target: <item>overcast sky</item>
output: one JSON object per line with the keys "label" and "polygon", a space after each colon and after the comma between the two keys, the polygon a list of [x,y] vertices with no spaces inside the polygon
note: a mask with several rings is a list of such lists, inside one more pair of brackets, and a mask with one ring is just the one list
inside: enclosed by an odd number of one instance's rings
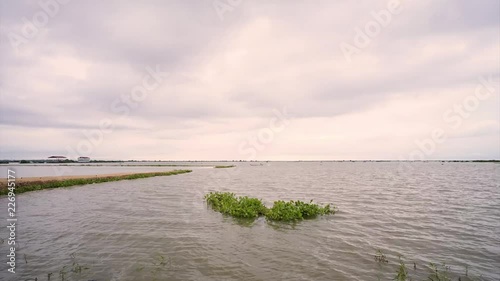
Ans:
{"label": "overcast sky", "polygon": [[345,0],[305,1],[196,0],[190,1],[67,1],[45,0],[29,1],[1,0],[0,7],[0,158],[45,158],[50,155],[87,156],[97,159],[215,160],[220,159],[267,160],[385,159],[500,159],[500,0],[439,0],[401,1]]}

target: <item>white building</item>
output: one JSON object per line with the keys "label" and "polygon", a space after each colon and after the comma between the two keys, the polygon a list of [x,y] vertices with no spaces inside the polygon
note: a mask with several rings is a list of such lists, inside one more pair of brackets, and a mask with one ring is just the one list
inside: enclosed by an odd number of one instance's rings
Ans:
{"label": "white building", "polygon": [[86,163],[90,162],[90,158],[88,157],[79,157],[78,160],[78,162],[82,163]]}

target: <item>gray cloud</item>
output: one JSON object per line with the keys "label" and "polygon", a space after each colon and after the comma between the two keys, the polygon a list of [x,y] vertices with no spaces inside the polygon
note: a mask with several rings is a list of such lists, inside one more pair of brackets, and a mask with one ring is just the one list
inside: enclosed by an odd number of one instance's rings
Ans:
{"label": "gray cloud", "polygon": [[[320,119],[330,124],[352,121],[353,127],[344,129],[345,138],[361,142],[374,136],[359,134],[370,129],[359,120],[378,119],[385,120],[383,108],[392,103],[394,112],[403,106],[410,112],[420,112],[418,119],[426,125],[442,122],[440,113],[426,113],[416,109],[426,104],[434,104],[442,112],[472,92],[478,77],[491,75],[497,79],[500,75],[499,37],[500,3],[495,0],[474,3],[464,0],[402,2],[403,10],[385,27],[348,63],[339,47],[342,42],[353,44],[356,27],[363,29],[367,22],[373,20],[371,13],[385,9],[388,1],[276,1],[260,2],[244,1],[226,13],[221,21],[211,1],[73,1],[61,6],[59,12],[31,39],[17,51],[9,44],[12,33],[22,34],[24,17],[30,19],[41,9],[36,1],[5,1],[0,3],[0,111],[0,130],[8,129],[15,135],[25,134],[33,127],[37,138],[50,139],[41,129],[55,129],[61,134],[61,145],[76,142],[74,130],[98,129],[100,120],[106,118],[115,121],[116,131],[100,148],[96,148],[95,156],[110,155],[120,159],[118,152],[104,151],[110,143],[134,146],[139,140],[182,150],[206,137],[211,140],[200,144],[200,150],[217,150],[219,146],[236,147],[249,135],[268,125],[274,111],[287,107],[294,122],[282,136],[295,141],[293,146],[263,152],[258,156],[280,159],[280,155],[300,155],[300,147],[316,157],[308,142],[297,140],[303,131],[313,138],[320,138],[340,133],[331,128],[309,122]],[[148,66],[154,68],[158,66],[170,75],[135,108],[131,108],[126,118],[112,109],[112,105],[140,84]],[[497,118],[498,109],[483,106],[467,122],[473,124]],[[40,144],[33,150],[9,140],[3,144],[12,156],[21,151],[51,150]],[[404,152],[409,144],[387,134],[386,139]],[[500,126],[498,122],[468,134],[485,135],[487,130]],[[188,153],[177,152],[175,158],[196,158],[195,151]],[[498,147],[488,147],[489,158],[500,157]],[[367,155],[374,158],[380,148],[366,147]],[[394,130],[404,130],[405,120],[392,124]],[[235,148],[228,156],[237,159],[243,158]],[[323,151],[331,151],[325,158],[336,158],[325,142]],[[414,136],[427,135],[427,131],[415,129]],[[139,149],[135,154],[122,157],[142,157]],[[490,102],[498,100],[498,88]],[[352,158],[361,157],[353,149]],[[185,147],[177,141],[187,142]],[[464,140],[463,146],[471,145]]]}

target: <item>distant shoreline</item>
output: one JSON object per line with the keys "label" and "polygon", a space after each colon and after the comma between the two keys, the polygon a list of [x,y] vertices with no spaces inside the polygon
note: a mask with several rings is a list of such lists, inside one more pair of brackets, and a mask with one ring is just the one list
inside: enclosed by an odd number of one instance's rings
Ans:
{"label": "distant shoreline", "polygon": [[[41,163],[33,162],[35,163],[27,163],[11,162],[9,163],[0,163],[0,166],[41,166],[47,164],[47,165],[66,166],[73,167],[77,166],[94,167],[103,167],[107,166],[118,167],[214,167],[214,165],[207,165],[209,164],[201,165],[167,164],[164,165],[160,164],[142,164],[144,165],[139,164],[122,164],[124,163],[129,163],[131,162],[113,162],[98,164],[74,163],[64,163],[66,162],[59,163],[55,162]],[[106,164],[110,164],[112,163],[117,163],[114,165],[103,165]],[[119,165],[118,163],[123,163]]]}
{"label": "distant shoreline", "polygon": [[[143,160],[139,161],[129,160],[119,160],[121,161],[112,160],[108,161],[100,160],[88,162],[80,162],[72,160],[59,161],[29,160],[20,160],[2,159],[0,161],[0,165],[25,165],[25,166],[37,164],[67,165],[70,166],[102,166],[102,164],[116,164],[113,166],[133,166],[146,167],[150,166],[161,167],[193,167],[216,166],[212,164],[204,164],[207,163],[248,163],[271,162],[396,162],[448,162],[455,163],[453,162],[476,163],[500,163],[500,159],[496,159],[482,160],[478,159],[470,160],[413,160],[160,160],[162,161],[154,160]],[[169,164],[171,163],[180,163],[178,164]],[[203,164],[195,164],[197,163],[205,163]]]}

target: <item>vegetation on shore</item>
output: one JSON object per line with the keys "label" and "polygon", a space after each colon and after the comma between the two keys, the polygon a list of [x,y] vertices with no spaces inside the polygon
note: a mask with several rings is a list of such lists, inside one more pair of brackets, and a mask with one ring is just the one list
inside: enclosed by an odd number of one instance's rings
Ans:
{"label": "vegetation on shore", "polygon": [[237,218],[257,218],[260,216],[265,216],[267,220],[276,221],[291,222],[315,218],[322,215],[335,214],[335,209],[331,208],[329,204],[323,207],[312,202],[312,200],[308,203],[300,201],[275,201],[271,208],[267,208],[260,199],[245,196],[243,197],[236,197],[234,193],[226,192],[211,192],[205,195],[205,199],[208,205],[212,207],[215,211]]}
{"label": "vegetation on shore", "polygon": [[[47,189],[65,187],[90,184],[124,180],[128,180],[161,176],[167,176],[188,173],[192,170],[174,170],[172,171],[161,172],[145,173],[139,173],[127,175],[107,176],[98,176],[91,178],[79,178],[59,180],[44,180],[25,182],[16,182],[15,189],[15,194],[18,194],[26,192]],[[6,185],[0,185],[0,195],[5,195],[9,193]]]}
{"label": "vegetation on shore", "polygon": [[218,165],[213,168],[232,168],[236,166],[234,165]]}

